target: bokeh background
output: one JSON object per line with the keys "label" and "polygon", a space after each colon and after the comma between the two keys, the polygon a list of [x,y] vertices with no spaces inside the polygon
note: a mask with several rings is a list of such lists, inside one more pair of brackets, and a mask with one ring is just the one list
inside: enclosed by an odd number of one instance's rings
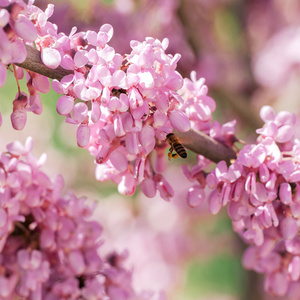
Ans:
{"label": "bokeh background", "polygon": [[[27,136],[32,136],[35,141],[33,153],[38,156],[46,151],[48,158],[43,170],[53,177],[59,172],[65,179],[65,190],[73,189],[77,196],[84,196],[99,203],[94,216],[104,227],[103,238],[105,242],[101,250],[105,253],[111,249],[116,249],[121,252],[128,251],[127,267],[133,270],[133,282],[136,289],[165,290],[168,300],[198,300],[277,299],[263,293],[263,278],[242,268],[241,259],[245,247],[234,233],[224,208],[217,216],[210,216],[206,202],[195,210],[186,205],[186,180],[180,171],[181,159],[169,161],[166,177],[176,188],[174,199],[169,203],[157,197],[148,199],[138,192],[132,197],[119,196],[115,185],[109,182],[101,183],[97,182],[94,175],[95,165],[91,156],[84,150],[76,146],[76,126],[65,123],[64,118],[56,113],[56,102],[59,96],[54,92],[42,96],[43,115],[28,114],[28,121],[24,131],[18,132],[13,130],[10,121],[10,115],[17,88],[13,74],[9,72],[7,83],[0,91],[0,110],[3,116],[3,124],[0,128],[1,151],[5,151],[5,145],[15,140],[25,142]],[[177,69],[186,78],[195,69],[199,77],[204,77],[209,88],[209,94],[218,102],[214,118],[222,123],[237,119],[237,137],[248,142],[254,142],[256,137],[255,130],[262,125],[259,115],[260,106],[267,104],[272,105],[276,111],[288,110],[299,116],[300,106],[300,2],[296,0],[112,0],[61,1],[51,1],[56,7],[50,21],[58,25],[58,30],[68,35],[74,25],[80,30],[98,30],[103,23],[110,23],[114,28],[114,36],[110,43],[120,54],[130,53],[130,39],[143,41],[148,35],[159,39],[169,38],[169,53],[182,55]],[[47,6],[48,1],[38,0],[34,3],[44,10]],[[197,159],[193,153],[189,153],[188,165]],[[22,91],[26,91],[26,82],[21,82]]]}

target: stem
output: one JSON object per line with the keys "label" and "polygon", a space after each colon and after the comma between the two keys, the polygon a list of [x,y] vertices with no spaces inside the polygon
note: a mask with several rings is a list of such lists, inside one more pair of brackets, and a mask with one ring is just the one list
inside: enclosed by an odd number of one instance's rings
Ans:
{"label": "stem", "polygon": [[228,166],[230,164],[232,159],[236,159],[236,155],[235,151],[205,134],[192,129],[187,132],[180,132],[174,129],[174,133],[180,140],[185,147],[194,152],[202,155],[214,162],[218,162],[223,160],[227,162]]}
{"label": "stem", "polygon": [[21,91],[18,78],[17,77],[15,65],[13,65],[13,69],[14,77],[15,77],[18,89],[18,96],[22,95],[21,94]]}
{"label": "stem", "polygon": [[43,64],[40,51],[30,46],[25,44],[26,49],[27,53],[27,57],[23,63],[17,63],[16,65],[23,68],[37,73],[45,76],[49,78],[60,80],[65,76],[73,73],[73,71],[71,70],[67,70],[63,68],[60,66],[55,69],[52,69]]}
{"label": "stem", "polygon": [[[202,133],[191,129],[190,131],[184,133],[175,130],[174,133],[181,141],[185,147],[194,152],[202,155],[214,162],[218,162],[224,160],[229,164],[231,159],[235,159],[236,155],[235,151],[228,147],[220,143],[208,136]],[[32,47],[27,45],[25,45],[27,52],[27,57],[25,61],[16,65],[23,68],[37,73],[53,79],[61,80],[65,76],[74,73],[70,70],[67,70],[59,66],[59,67],[55,69],[51,69],[44,65],[41,59],[40,52]]]}

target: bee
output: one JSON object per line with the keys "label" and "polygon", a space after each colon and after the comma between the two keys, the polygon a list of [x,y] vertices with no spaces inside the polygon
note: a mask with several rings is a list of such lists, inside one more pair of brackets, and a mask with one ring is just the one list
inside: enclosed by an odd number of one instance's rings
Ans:
{"label": "bee", "polygon": [[[180,142],[178,137],[176,137],[173,133],[169,133],[166,137],[166,140],[170,145],[171,146],[169,150],[168,156],[169,160],[172,158],[176,159],[179,156],[184,159],[187,158],[187,153],[184,147]],[[177,152],[173,154],[173,151]]]}
{"label": "bee", "polygon": [[125,94],[126,94],[126,90],[121,88],[119,89],[117,89],[113,88],[111,92],[113,96],[115,96],[119,98],[120,98],[120,94],[124,93]]}

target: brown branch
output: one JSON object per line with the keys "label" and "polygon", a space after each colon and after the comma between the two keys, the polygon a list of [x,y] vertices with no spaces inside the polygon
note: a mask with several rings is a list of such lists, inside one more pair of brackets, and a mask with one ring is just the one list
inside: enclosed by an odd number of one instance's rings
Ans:
{"label": "brown branch", "polygon": [[18,66],[23,68],[40,74],[45,76],[49,78],[60,80],[65,76],[73,73],[73,71],[64,69],[60,66],[55,69],[48,68],[46,65],[44,65],[41,59],[41,52],[36,49],[30,46],[25,44],[27,55],[26,60],[22,63],[15,64]]}
{"label": "brown branch", "polygon": [[185,147],[194,152],[202,155],[214,162],[218,162],[223,160],[227,162],[228,166],[230,164],[230,160],[236,159],[236,155],[235,151],[205,134],[192,129],[187,132],[180,132],[174,129],[174,134],[178,137]]}
{"label": "brown branch", "polygon": [[[202,155],[214,162],[218,162],[224,160],[229,164],[231,159],[235,159],[236,155],[233,150],[220,143],[208,136],[200,132],[197,132],[191,129],[190,131],[184,133],[178,131],[174,131],[175,134],[189,150]],[[41,56],[39,51],[25,44],[27,52],[27,57],[24,62],[17,65],[23,68],[40,74],[50,78],[55,79],[61,80],[65,76],[72,73],[72,71],[64,69],[60,66],[55,69],[51,69],[44,65],[41,59]]]}

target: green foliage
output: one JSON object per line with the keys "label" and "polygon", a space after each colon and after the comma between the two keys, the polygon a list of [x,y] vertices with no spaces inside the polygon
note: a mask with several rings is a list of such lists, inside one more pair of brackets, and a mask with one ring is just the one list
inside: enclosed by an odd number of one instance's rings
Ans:
{"label": "green foliage", "polygon": [[198,261],[193,261],[188,265],[187,272],[186,287],[180,294],[175,296],[175,299],[198,300],[204,299],[208,295],[222,295],[226,294],[231,295],[239,295],[242,293],[244,276],[242,267],[240,263],[240,257],[235,257],[227,255],[219,255],[205,261],[200,262]]}

